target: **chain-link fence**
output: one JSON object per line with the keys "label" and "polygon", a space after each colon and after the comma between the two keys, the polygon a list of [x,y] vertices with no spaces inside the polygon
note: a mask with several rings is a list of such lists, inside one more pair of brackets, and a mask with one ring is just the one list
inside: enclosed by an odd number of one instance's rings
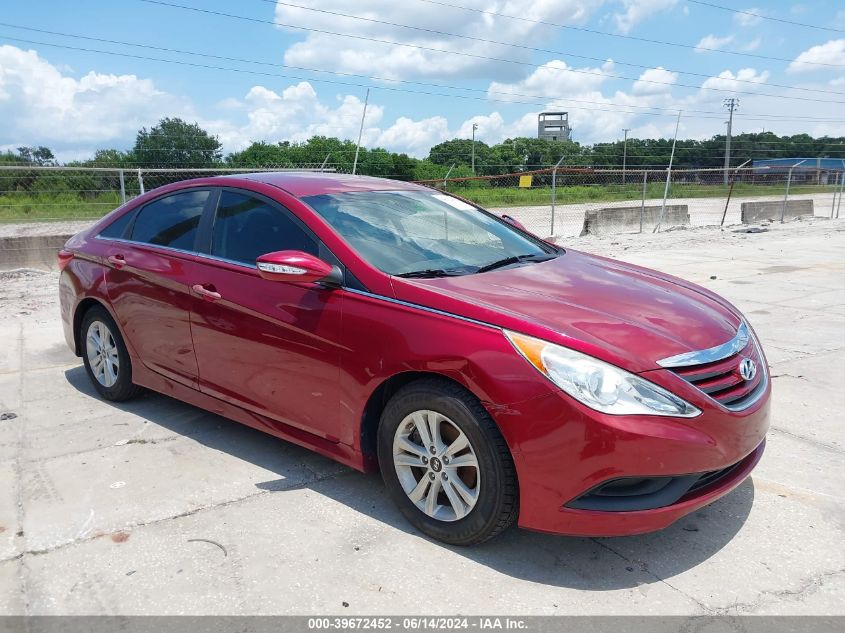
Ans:
{"label": "chain-link fence", "polygon": [[[123,203],[145,192],[170,183],[209,176],[267,171],[290,171],[276,167],[233,169],[218,168],[184,169],[39,167],[32,166],[20,167],[0,166],[0,223],[11,223],[86,220],[99,218]],[[298,166],[296,170],[335,171],[317,164]]]}
{"label": "chain-link fence", "polygon": [[800,167],[731,169],[726,176],[724,169],[683,170],[603,170],[561,167],[501,175],[422,181],[423,184],[461,196],[491,210],[510,215],[538,235],[559,237],[592,234],[632,233],[682,226],[724,225],[787,220],[803,216],[839,217],[845,173]]}
{"label": "chain-link fence", "polygon": [[[793,167],[732,169],[727,176],[722,169],[692,170],[606,170],[566,167],[542,169],[502,175],[423,181],[420,183],[456,194],[492,210],[509,214],[540,236],[572,236],[588,233],[650,232],[656,227],[695,226],[762,222],[805,216],[839,217],[845,172]],[[198,177],[260,171],[280,171],[275,167],[239,169],[142,169],[0,166],[0,223],[88,220],[98,218],[128,199],[165,184]],[[318,171],[326,168],[316,164],[297,167]]]}

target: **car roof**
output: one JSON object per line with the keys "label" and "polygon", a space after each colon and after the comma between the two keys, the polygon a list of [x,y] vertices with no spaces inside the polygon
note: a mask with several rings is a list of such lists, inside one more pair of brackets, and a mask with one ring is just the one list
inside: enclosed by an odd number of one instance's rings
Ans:
{"label": "car roof", "polygon": [[365,176],[312,171],[281,171],[279,172],[261,172],[233,175],[225,177],[236,179],[245,179],[272,185],[284,190],[297,197],[325,194],[360,191],[397,190],[428,190],[423,186],[403,181]]}

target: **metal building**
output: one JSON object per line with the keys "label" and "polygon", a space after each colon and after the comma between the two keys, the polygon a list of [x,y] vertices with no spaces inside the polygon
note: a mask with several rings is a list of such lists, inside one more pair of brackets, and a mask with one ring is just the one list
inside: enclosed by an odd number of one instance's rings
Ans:
{"label": "metal building", "polygon": [[538,138],[553,141],[571,141],[571,129],[568,120],[568,112],[543,112],[538,115]]}

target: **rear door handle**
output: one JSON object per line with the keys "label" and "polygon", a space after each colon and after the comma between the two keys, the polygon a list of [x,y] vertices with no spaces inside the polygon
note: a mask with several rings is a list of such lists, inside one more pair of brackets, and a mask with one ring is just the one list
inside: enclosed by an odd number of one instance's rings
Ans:
{"label": "rear door handle", "polygon": [[222,298],[222,295],[214,290],[214,286],[209,284],[205,285],[200,284],[196,284],[192,286],[192,290],[196,293],[201,296],[208,301],[214,301]]}
{"label": "rear door handle", "polygon": [[107,257],[108,262],[118,269],[122,268],[126,263],[124,256],[120,254],[114,254],[116,255],[111,255]]}

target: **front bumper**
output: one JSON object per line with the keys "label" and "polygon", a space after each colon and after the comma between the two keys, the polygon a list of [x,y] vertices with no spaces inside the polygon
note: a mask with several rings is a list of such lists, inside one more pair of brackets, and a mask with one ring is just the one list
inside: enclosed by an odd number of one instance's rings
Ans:
{"label": "front bumper", "polygon": [[[692,419],[651,416],[612,416],[599,413],[581,405],[562,393],[555,393],[511,406],[493,413],[514,455],[520,487],[520,527],[557,534],[588,536],[616,536],[646,533],[664,528],[685,515],[724,496],[741,484],[760,460],[765,446],[765,434],[769,426],[770,390],[769,385],[765,394],[752,407],[740,412],[730,411],[703,395],[689,399],[703,414]],[[667,505],[637,509],[635,505],[611,510],[584,509],[590,504],[578,503],[603,484],[625,478],[679,478],[726,470],[723,474],[668,499]],[[668,377],[665,386],[671,389],[674,378]]]}

